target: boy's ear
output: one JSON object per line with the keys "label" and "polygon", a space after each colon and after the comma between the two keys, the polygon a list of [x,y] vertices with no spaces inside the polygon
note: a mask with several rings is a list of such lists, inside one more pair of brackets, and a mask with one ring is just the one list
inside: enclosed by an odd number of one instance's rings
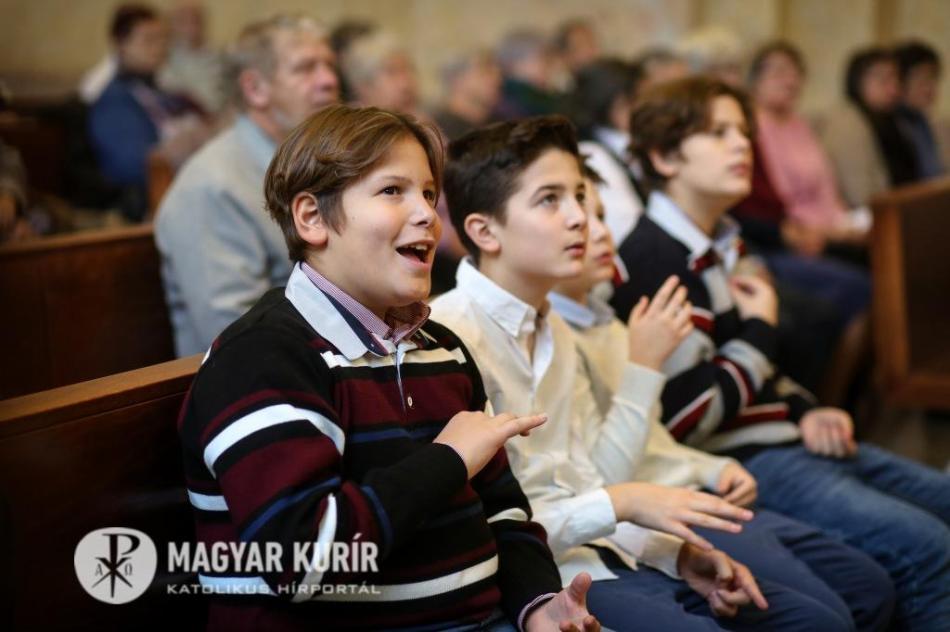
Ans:
{"label": "boy's ear", "polygon": [[649,158],[657,172],[668,179],[674,177],[678,171],[682,161],[678,152],[674,151],[664,154],[655,149],[648,152]]}
{"label": "boy's ear", "polygon": [[298,235],[307,243],[316,248],[321,248],[325,246],[328,240],[330,228],[326,223],[324,217],[320,212],[315,198],[311,193],[301,192],[294,197],[291,203],[291,210]]}
{"label": "boy's ear", "polygon": [[481,252],[492,254],[497,253],[500,249],[500,244],[494,231],[495,223],[492,218],[480,213],[471,213],[464,219],[464,228],[467,235]]}

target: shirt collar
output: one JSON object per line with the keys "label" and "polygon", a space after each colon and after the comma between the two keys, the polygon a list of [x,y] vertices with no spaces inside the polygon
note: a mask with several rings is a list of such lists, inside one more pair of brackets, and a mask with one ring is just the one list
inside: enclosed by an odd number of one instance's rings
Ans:
{"label": "shirt collar", "polygon": [[628,151],[630,143],[630,134],[613,128],[603,127],[597,127],[594,131],[595,138],[616,156],[626,163],[630,162]]}
{"label": "shirt collar", "polygon": [[537,331],[538,322],[544,315],[499,286],[477,269],[470,258],[466,257],[460,263],[456,274],[457,288],[468,295],[496,322],[510,335],[516,338]]}
{"label": "shirt collar", "polygon": [[551,292],[548,296],[552,309],[571,325],[581,329],[587,329],[591,327],[607,324],[614,319],[614,313],[611,307],[599,297],[593,294],[588,297],[588,304],[584,305],[556,292]]}
{"label": "shirt collar", "polygon": [[690,261],[697,259],[713,248],[723,261],[735,262],[740,240],[740,228],[737,222],[728,216],[723,216],[717,225],[713,237],[709,237],[698,228],[683,210],[676,205],[668,196],[655,190],[650,195],[647,211],[647,215],[666,232],[686,246],[690,252]]}
{"label": "shirt collar", "polygon": [[276,151],[276,144],[258,125],[245,115],[239,115],[234,125],[237,134],[242,140],[254,162],[258,164],[262,171],[266,171]]}
{"label": "shirt collar", "polygon": [[[285,292],[286,297],[317,332],[332,344],[349,360],[354,360],[370,352],[381,356],[391,354],[400,342],[413,336],[426,321],[430,310],[426,304],[418,303],[387,313],[387,319],[392,319],[393,325],[388,324],[356,301],[306,264],[294,265]],[[402,319],[411,314],[413,319],[407,321]],[[369,317],[377,321],[371,323]],[[365,313],[355,308],[360,307]]]}

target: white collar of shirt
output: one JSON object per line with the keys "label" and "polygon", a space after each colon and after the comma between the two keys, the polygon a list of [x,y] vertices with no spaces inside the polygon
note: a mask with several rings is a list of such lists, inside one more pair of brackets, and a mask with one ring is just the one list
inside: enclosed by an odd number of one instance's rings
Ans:
{"label": "white collar of shirt", "polygon": [[594,130],[594,134],[595,139],[607,148],[611,152],[625,163],[630,162],[628,150],[630,143],[630,134],[613,128],[603,127],[598,127]]}
{"label": "white collar of shirt", "polygon": [[375,350],[370,348],[360,337],[338,308],[331,301],[307,276],[299,264],[294,266],[285,289],[285,296],[316,332],[338,349],[341,354],[351,361],[355,360],[369,353],[384,355],[380,350],[390,355],[400,349],[404,351],[417,348],[416,344],[405,339],[397,345],[388,340],[377,340],[383,348]]}
{"label": "white collar of shirt", "polygon": [[536,309],[529,305],[495,283],[477,269],[470,258],[466,257],[459,265],[456,276],[458,288],[473,298],[486,312],[497,323],[510,335],[517,338],[537,331],[539,322],[544,319]]}
{"label": "white collar of shirt", "polygon": [[550,292],[548,298],[552,309],[556,312],[568,323],[581,329],[587,329],[594,326],[608,324],[614,319],[614,313],[611,307],[599,297],[593,294],[588,297],[588,304],[584,305],[556,292]]}
{"label": "white collar of shirt", "polygon": [[666,195],[657,191],[650,193],[647,210],[647,215],[668,234],[685,245],[690,250],[690,263],[701,257],[711,248],[716,251],[727,271],[731,270],[738,261],[739,253],[740,228],[737,222],[728,216],[723,216],[716,227],[714,236],[710,238],[697,227],[685,212]]}

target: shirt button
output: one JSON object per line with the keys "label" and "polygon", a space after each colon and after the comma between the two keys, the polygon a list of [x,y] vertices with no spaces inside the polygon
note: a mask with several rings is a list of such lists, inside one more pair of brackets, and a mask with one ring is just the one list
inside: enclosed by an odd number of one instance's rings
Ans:
{"label": "shirt button", "polygon": [[407,403],[409,408],[413,408],[413,400],[411,395],[410,394],[407,398]]}

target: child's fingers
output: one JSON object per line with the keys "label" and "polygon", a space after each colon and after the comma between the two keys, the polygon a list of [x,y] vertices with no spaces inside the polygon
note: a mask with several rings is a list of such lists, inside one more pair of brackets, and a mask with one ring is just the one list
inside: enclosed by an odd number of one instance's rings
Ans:
{"label": "child's fingers", "polygon": [[502,429],[508,439],[517,435],[524,435],[534,428],[546,422],[547,418],[547,414],[540,414],[538,415],[531,415],[520,417],[512,417],[505,415],[506,418],[500,420]]}
{"label": "child's fingers", "polygon": [[665,308],[671,296],[679,284],[679,280],[677,276],[672,276],[667,279],[656,293],[650,304],[650,311],[655,313],[659,312]]}
{"label": "child's fingers", "polygon": [[642,296],[636,304],[633,309],[629,320],[632,321],[638,320],[642,318],[649,304],[649,302],[646,296]]}

